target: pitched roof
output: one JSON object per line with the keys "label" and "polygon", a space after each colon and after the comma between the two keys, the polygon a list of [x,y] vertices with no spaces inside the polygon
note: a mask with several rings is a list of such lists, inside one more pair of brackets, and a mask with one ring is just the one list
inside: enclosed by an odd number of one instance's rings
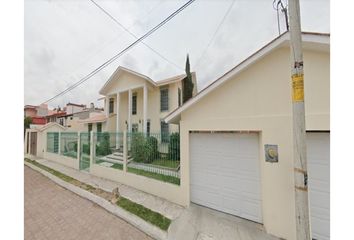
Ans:
{"label": "pitched roof", "polygon": [[[193,105],[209,93],[250,66],[258,61],[268,54],[272,51],[280,47],[285,46],[289,43],[290,36],[288,31],[274,39],[257,51],[227,72],[225,73],[199,92],[194,97],[190,99],[181,106],[173,111],[164,118],[164,121],[170,123],[177,123],[180,121],[180,117],[181,113]],[[320,49],[327,49],[330,44],[330,34],[324,33],[303,32],[302,34],[303,48]]]}
{"label": "pitched roof", "polygon": [[120,66],[119,66],[100,90],[99,93],[103,95],[104,95],[105,91],[109,85],[114,79],[116,77],[120,75],[125,72],[132,74],[144,79],[148,82],[155,87],[158,87],[163,85],[168,84],[175,82],[181,81],[187,75],[183,74],[179,75],[168,78],[163,80],[157,81],[152,80],[151,78],[147,76],[130,69]]}
{"label": "pitched roof", "polygon": [[42,131],[43,131],[48,128],[55,126],[62,128],[63,130],[67,129],[65,127],[56,122],[51,122],[49,123],[48,123],[42,127],[37,130]]}

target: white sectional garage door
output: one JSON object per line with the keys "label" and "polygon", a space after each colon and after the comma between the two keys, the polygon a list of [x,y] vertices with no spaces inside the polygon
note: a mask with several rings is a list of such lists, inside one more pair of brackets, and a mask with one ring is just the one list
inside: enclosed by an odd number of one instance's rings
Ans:
{"label": "white sectional garage door", "polygon": [[260,180],[260,171],[258,134],[222,133],[190,133],[190,170],[191,192],[191,201],[197,204],[203,205],[220,211],[228,213],[257,222],[262,222],[261,207]]}
{"label": "white sectional garage door", "polygon": [[330,240],[330,133],[313,133],[307,132],[307,151],[308,161],[309,183],[309,193],[310,209],[311,221],[312,235],[313,239],[322,240]]}

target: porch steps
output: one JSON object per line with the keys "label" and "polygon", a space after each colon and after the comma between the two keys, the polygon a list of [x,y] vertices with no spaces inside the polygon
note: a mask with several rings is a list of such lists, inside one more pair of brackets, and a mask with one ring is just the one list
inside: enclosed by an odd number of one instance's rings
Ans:
{"label": "porch steps", "polygon": [[[114,163],[118,163],[123,164],[123,153],[121,152],[113,152],[112,154],[99,158],[104,161]],[[133,160],[131,156],[128,156],[128,160],[127,158],[128,163]]]}

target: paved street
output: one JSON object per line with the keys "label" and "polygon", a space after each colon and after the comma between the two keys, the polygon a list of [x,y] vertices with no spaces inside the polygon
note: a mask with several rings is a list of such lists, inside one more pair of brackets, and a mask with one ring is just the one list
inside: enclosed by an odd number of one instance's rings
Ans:
{"label": "paved street", "polygon": [[25,166],[24,175],[25,183],[24,214],[25,240],[40,239],[86,239],[93,239],[97,240],[102,239],[140,239],[152,239],[145,234],[119,218],[113,215],[91,202],[78,196],[71,192],[57,185],[39,173]]}

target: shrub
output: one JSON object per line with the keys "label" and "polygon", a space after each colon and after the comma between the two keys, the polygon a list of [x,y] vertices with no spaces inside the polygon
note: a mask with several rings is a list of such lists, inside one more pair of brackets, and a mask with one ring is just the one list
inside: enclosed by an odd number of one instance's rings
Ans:
{"label": "shrub", "polygon": [[90,144],[83,144],[82,147],[82,152],[86,154],[90,155]]}
{"label": "shrub", "polygon": [[168,151],[169,159],[172,160],[180,160],[180,137],[179,133],[173,133],[170,135],[170,139],[168,147]]}
{"label": "shrub", "polygon": [[131,144],[131,151],[134,161],[138,162],[142,162],[144,161],[145,149],[145,138],[143,134],[141,133],[132,133]]}
{"label": "shrub", "polygon": [[146,144],[148,145],[147,150],[148,150],[147,154],[147,158],[146,161],[150,163],[151,162],[154,160],[159,158],[158,145],[158,141],[155,137],[151,136],[149,136],[148,138],[147,136]]}
{"label": "shrub", "polygon": [[103,132],[105,133],[97,133],[97,139],[101,139],[99,141],[99,145],[96,145],[96,155],[100,155],[103,156],[111,154],[112,152],[110,148],[110,136],[108,132]]}
{"label": "shrub", "polygon": [[159,155],[158,150],[158,142],[156,138],[151,136],[149,137],[144,137],[144,133],[135,133],[132,135],[131,146],[132,156],[134,160],[134,161],[139,162],[149,163],[156,159]]}

